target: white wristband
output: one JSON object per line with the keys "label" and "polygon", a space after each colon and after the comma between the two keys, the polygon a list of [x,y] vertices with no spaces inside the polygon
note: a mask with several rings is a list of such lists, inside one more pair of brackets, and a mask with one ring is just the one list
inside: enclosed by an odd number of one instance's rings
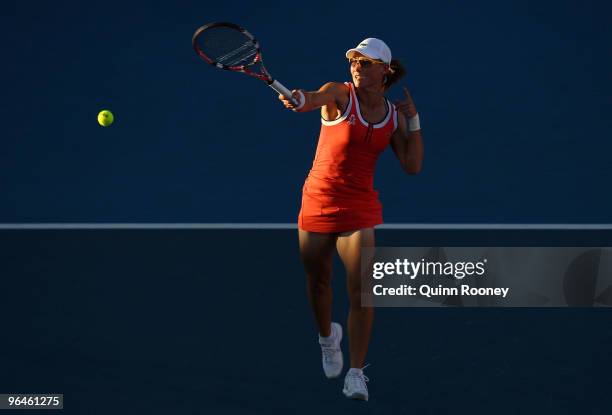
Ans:
{"label": "white wristband", "polygon": [[417,131],[421,129],[419,117],[419,116],[418,112],[415,116],[408,119],[409,127],[409,131],[414,132],[412,131]]}
{"label": "white wristband", "polygon": [[297,107],[293,108],[293,111],[298,111],[304,106],[305,102],[305,97],[302,91],[301,90],[297,90],[299,97],[298,102],[299,100],[299,104]]}

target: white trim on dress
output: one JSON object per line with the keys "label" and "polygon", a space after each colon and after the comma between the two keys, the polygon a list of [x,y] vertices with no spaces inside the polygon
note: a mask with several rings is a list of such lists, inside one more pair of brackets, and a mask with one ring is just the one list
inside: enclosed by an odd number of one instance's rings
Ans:
{"label": "white trim on dress", "polygon": [[[349,99],[347,107],[341,117],[336,119],[336,120],[331,121],[325,120],[322,116],[321,119],[321,123],[326,126],[332,126],[336,125],[340,123],[346,119],[350,113],[352,108],[352,96],[350,92],[349,94]],[[349,87],[349,91],[351,89],[350,85]]]}
{"label": "white trim on dress", "polygon": [[[359,102],[355,91],[352,82],[351,84],[351,94],[355,94],[355,98],[354,98],[357,116],[361,122],[365,127],[370,127],[370,123],[366,122],[362,117],[360,110]],[[376,129],[383,128],[387,123],[391,117],[392,109],[389,104],[388,100],[386,100],[388,104],[388,110],[386,116],[382,122],[373,125],[373,128]]]}

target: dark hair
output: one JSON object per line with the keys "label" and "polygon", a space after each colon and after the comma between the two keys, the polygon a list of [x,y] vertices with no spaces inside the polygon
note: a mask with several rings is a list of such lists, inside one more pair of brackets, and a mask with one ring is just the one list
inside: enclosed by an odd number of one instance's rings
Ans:
{"label": "dark hair", "polygon": [[385,76],[384,85],[384,89],[387,90],[394,84],[400,80],[406,73],[405,69],[398,59],[392,59],[389,65],[393,72],[389,73]]}

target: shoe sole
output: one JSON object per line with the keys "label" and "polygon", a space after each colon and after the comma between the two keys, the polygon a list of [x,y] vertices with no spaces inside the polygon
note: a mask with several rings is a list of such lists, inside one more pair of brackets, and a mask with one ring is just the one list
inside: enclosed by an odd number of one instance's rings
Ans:
{"label": "shoe sole", "polygon": [[341,351],[340,353],[342,360],[342,364],[337,374],[328,375],[327,372],[325,375],[327,379],[334,379],[340,377],[341,373],[342,375],[343,363],[343,354]]}
{"label": "shoe sole", "polygon": [[350,394],[344,389],[343,388],[343,393],[347,398],[352,399],[359,400],[368,401],[368,396],[361,393],[356,393]]}
{"label": "shoe sole", "polygon": [[[341,361],[342,363],[339,370],[337,374],[330,375],[326,374],[325,375],[327,379],[332,379],[337,378],[341,375],[343,367],[343,361],[344,363],[343,354],[341,350],[340,351]],[[341,344],[343,333],[342,326],[337,323],[333,323],[338,325],[339,329],[339,338],[338,343]]]}

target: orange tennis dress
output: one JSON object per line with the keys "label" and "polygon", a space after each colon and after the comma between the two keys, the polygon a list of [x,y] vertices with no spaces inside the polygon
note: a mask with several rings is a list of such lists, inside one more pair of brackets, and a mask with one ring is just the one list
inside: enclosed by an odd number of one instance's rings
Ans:
{"label": "orange tennis dress", "polygon": [[386,99],[387,113],[383,120],[376,124],[366,122],[362,117],[353,83],[345,83],[349,88],[349,99],[347,107],[341,117],[333,121],[321,120],[322,125],[314,161],[303,187],[301,208],[298,218],[298,228],[306,231],[325,233],[334,233],[367,228],[383,223],[382,214],[382,206],[378,198],[378,193],[373,186],[375,166],[379,156],[388,145],[391,136],[398,126],[396,107]]}

